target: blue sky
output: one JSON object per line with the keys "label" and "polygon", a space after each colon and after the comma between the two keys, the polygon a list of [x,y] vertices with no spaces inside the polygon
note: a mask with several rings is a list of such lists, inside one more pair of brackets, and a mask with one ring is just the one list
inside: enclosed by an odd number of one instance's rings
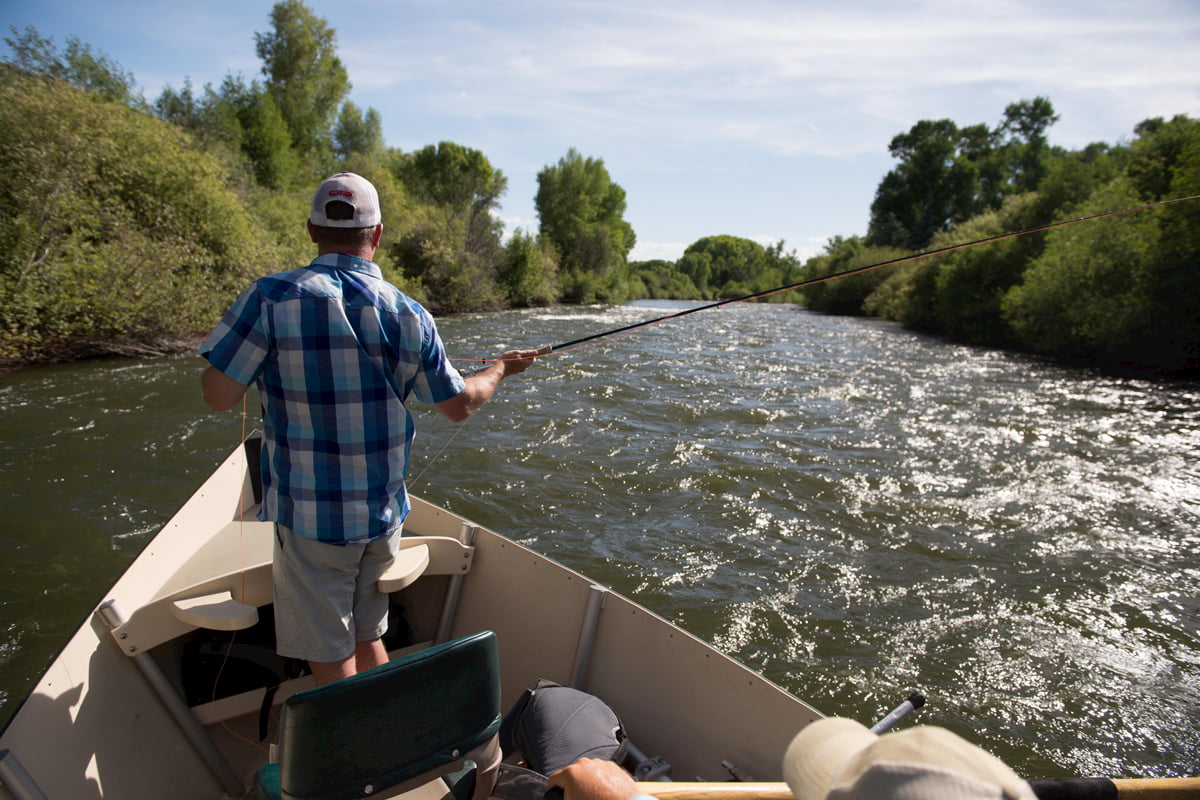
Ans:
{"label": "blue sky", "polygon": [[[339,52],[353,84],[350,100],[381,112],[387,144],[409,150],[446,139],[481,150],[510,179],[501,214],[510,228],[536,229],[536,172],[573,148],[604,161],[611,177],[627,191],[627,217],[639,239],[632,258],[677,258],[688,244],[707,235],[728,234],[769,242],[782,239],[803,258],[816,253],[830,236],[864,234],[875,187],[892,165],[888,141],[922,119],[949,118],[959,124],[998,124],[1009,102],[1048,96],[1062,119],[1050,130],[1051,143],[1070,148],[1129,140],[1138,121],[1155,116],[1200,115],[1200,0],[928,0],[916,2],[781,0],[584,0],[308,0],[307,5],[337,31]],[[4,28],[32,25],[61,46],[73,34],[129,69],[150,101],[166,86],[218,84],[227,73],[259,76],[253,33],[268,31],[272,2],[170,3],[159,0],[2,0]]]}

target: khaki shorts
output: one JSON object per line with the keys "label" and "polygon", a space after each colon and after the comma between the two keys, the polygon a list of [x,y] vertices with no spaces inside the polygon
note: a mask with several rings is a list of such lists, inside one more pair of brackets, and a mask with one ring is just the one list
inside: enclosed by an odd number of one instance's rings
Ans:
{"label": "khaki shorts", "polygon": [[394,560],[401,536],[401,529],[365,544],[335,545],[308,539],[277,523],[274,550],[273,575],[277,653],[282,656],[320,662],[339,662],[352,655],[358,642],[368,642],[379,638],[387,631],[388,595],[378,591],[377,581]]}

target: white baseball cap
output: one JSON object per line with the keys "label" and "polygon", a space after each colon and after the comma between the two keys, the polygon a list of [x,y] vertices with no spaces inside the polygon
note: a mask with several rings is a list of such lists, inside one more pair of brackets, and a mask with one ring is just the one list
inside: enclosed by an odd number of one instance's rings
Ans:
{"label": "white baseball cap", "polygon": [[[318,188],[313,196],[310,220],[315,226],[338,228],[364,228],[373,227],[381,223],[381,214],[378,194],[375,188],[368,180],[354,173],[340,173],[327,178]],[[348,204],[354,211],[349,218],[329,218],[327,214],[327,204],[335,201]]]}
{"label": "white baseball cap", "polygon": [[796,800],[1037,800],[1031,787],[999,759],[941,727],[923,726],[879,736],[854,720],[827,717],[801,729],[786,752],[783,768],[785,778]]}

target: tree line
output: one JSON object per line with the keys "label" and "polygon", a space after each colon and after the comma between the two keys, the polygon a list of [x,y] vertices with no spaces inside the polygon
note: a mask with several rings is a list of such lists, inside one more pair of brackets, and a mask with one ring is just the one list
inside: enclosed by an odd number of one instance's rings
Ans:
{"label": "tree line", "polygon": [[30,27],[4,38],[10,51],[0,69],[0,166],[13,178],[0,191],[0,366],[173,346],[212,326],[242,286],[255,277],[309,262],[312,250],[303,230],[311,187],[333,171],[350,170],[368,177],[378,189],[386,226],[376,259],[388,280],[440,313],[565,303],[623,302],[631,296],[627,256],[637,240],[625,214],[625,192],[609,175],[603,161],[572,150],[538,174],[538,231],[517,230],[506,239],[498,213],[508,178],[478,150],[446,140],[409,153],[384,145],[380,113],[349,100],[351,81],[337,53],[335,30],[298,0],[281,0],[270,12],[270,30],[254,35],[262,73],[252,79],[229,73],[219,85],[168,87],[151,102],[138,92],[131,73],[72,36],[62,49]]}
{"label": "tree line", "polygon": [[[803,302],[811,308],[835,313],[874,315],[968,344],[1015,349],[1115,371],[1183,375],[1200,373],[1200,200],[1190,200],[1070,225],[906,263],[806,288]],[[806,279],[1013,232],[1200,195],[1200,121],[1184,116],[1148,119],[1136,127],[1133,141],[1116,145],[1094,143],[1076,152],[1048,146],[1044,132],[1057,118],[1048,99],[1012,104],[995,130],[980,126],[961,129],[948,120],[920,123],[891,141],[891,153],[900,163],[878,184],[867,235],[833,239],[801,271]]]}
{"label": "tree line", "polygon": [[[1200,193],[1200,122],[1184,117],[1143,121],[1133,142],[1068,151],[1050,146],[1045,133],[1058,117],[1045,97],[1011,104],[999,125],[959,127],[949,120],[922,121],[890,143],[897,165],[879,182],[866,236],[836,237],[804,264],[784,247],[726,235],[704,236],[675,261],[629,262],[636,234],[624,217],[627,199],[600,159],[571,150],[537,175],[538,230],[516,230],[506,238],[498,214],[508,179],[481,151],[447,140],[408,153],[385,145],[380,114],[350,101],[351,80],[337,54],[336,31],[298,0],[280,0],[270,12],[270,30],[254,35],[259,76],[226,75],[219,85],[168,87],[149,102],[120,65],[72,37],[61,50],[32,28],[12,31],[0,76],[0,166],[10,178],[0,193],[0,366],[167,346],[206,331],[249,279],[308,262],[312,252],[302,227],[311,187],[332,171],[349,170],[365,175],[378,187],[386,226],[377,259],[387,278],[439,313],[558,303],[617,303],[639,297],[707,300],[740,297],[939,246],[1102,211]],[[1100,365],[1177,372],[1200,369],[1199,203],[1183,203],[918,261],[771,297],[822,311],[876,315],[972,344],[1016,348]]]}

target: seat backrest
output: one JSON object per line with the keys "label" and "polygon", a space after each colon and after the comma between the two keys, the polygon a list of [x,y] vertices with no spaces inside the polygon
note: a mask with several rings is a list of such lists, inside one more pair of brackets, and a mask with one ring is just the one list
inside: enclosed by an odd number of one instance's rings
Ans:
{"label": "seat backrest", "polygon": [[485,631],[408,655],[335,683],[296,693],[285,702],[280,723],[279,748],[279,778],[282,797],[309,800],[341,800],[376,793],[423,775],[434,776],[454,769],[465,754],[485,743],[497,733],[501,719],[499,661],[495,633]]}

